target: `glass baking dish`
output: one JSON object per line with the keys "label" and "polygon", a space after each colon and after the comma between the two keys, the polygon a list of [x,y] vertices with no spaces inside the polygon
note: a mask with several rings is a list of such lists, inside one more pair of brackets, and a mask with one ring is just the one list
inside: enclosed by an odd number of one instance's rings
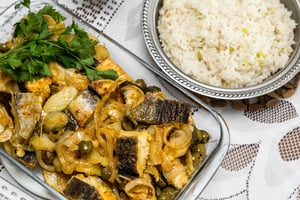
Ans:
{"label": "glass baking dish", "polygon": [[[173,82],[163,73],[154,66],[150,66],[111,38],[75,16],[71,11],[52,0],[31,0],[31,11],[37,11],[46,5],[50,5],[67,18],[66,23],[77,22],[81,28],[85,29],[87,32],[96,37],[107,47],[113,60],[117,63],[134,79],[144,79],[148,85],[154,85],[160,87],[167,95],[168,99],[178,99],[183,100],[189,103],[193,106],[193,117],[198,128],[206,130],[210,133],[211,138],[207,145],[207,155],[201,166],[195,172],[190,178],[188,183],[175,198],[176,200],[183,199],[195,199],[199,196],[213,176],[220,165],[227,152],[229,145],[229,130],[222,116],[202,102],[191,93]],[[53,194],[56,198],[60,198],[59,195],[55,196],[55,192],[49,191],[49,186],[45,185],[41,173],[39,169],[32,171],[16,163],[14,159],[9,158],[5,155],[3,150],[1,150],[2,163],[15,181],[28,191],[33,194],[46,199],[53,199]],[[5,42],[11,37],[13,30],[14,24],[20,20],[29,11],[24,6],[15,11],[15,2],[0,14],[0,42]]]}

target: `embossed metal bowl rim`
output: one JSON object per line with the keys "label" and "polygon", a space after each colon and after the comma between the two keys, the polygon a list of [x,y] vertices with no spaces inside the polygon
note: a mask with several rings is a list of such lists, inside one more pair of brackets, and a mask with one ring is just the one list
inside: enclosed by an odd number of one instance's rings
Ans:
{"label": "embossed metal bowl rim", "polygon": [[144,39],[148,50],[150,54],[156,63],[162,70],[166,74],[177,83],[193,92],[209,97],[221,99],[226,99],[231,100],[252,98],[260,96],[276,90],[291,80],[300,70],[300,63],[299,59],[300,55],[300,6],[298,0],[291,0],[282,1],[292,12],[292,18],[294,18],[298,24],[295,30],[295,38],[296,44],[293,45],[294,51],[291,56],[285,67],[271,77],[260,83],[255,85],[239,88],[225,88],[209,85],[198,81],[185,74],[170,61],[162,49],[159,38],[157,28],[158,13],[163,0],[145,0],[142,15],[142,27]]}

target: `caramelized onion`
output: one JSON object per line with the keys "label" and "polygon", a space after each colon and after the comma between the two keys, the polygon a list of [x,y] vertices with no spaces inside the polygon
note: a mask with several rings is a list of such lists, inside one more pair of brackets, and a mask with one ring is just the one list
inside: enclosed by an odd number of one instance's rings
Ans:
{"label": "caramelized onion", "polygon": [[155,190],[150,180],[143,178],[137,178],[130,181],[126,184],[124,189],[127,195],[133,199],[154,200],[155,198],[156,200],[155,194]]}
{"label": "caramelized onion", "polygon": [[43,161],[42,151],[36,151],[36,154],[37,160],[40,166],[41,167],[46,170],[52,172],[56,171],[55,170],[55,167],[52,165],[50,165],[46,164],[44,160]]}
{"label": "caramelized onion", "polygon": [[176,158],[184,155],[187,151],[192,141],[193,133],[192,134],[193,127],[189,125],[183,124],[176,124],[178,123],[174,124],[175,125],[165,127],[163,134],[163,139],[165,146],[164,151],[166,151],[168,155],[174,158]]}
{"label": "caramelized onion", "polygon": [[[59,161],[61,164],[62,171],[66,174],[71,174],[75,171],[84,173],[88,175],[101,175],[101,168],[99,164],[103,165],[107,165],[107,160],[101,155],[101,151],[98,144],[93,137],[93,132],[89,132],[86,128],[85,131],[81,130],[82,131],[68,131],[60,137],[56,144],[55,150],[56,150]],[[88,155],[82,156],[78,156],[79,152],[79,143],[84,140],[95,141],[93,149]]]}

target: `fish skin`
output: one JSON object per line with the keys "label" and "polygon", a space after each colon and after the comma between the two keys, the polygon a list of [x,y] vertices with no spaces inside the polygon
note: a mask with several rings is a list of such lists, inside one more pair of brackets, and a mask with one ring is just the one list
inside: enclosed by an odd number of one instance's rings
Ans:
{"label": "fish skin", "polygon": [[139,176],[139,174],[137,170],[137,144],[138,142],[136,137],[122,137],[117,139],[116,144],[116,154],[118,158],[118,173],[123,176],[128,177],[134,178]]}
{"label": "fish skin", "polygon": [[92,115],[96,106],[97,102],[97,100],[94,94],[89,90],[86,90],[81,93],[73,100],[71,102],[68,106],[68,110],[72,113],[73,117],[77,120],[78,124],[80,127],[84,127],[84,126],[89,119]]}
{"label": "fish skin", "polygon": [[131,179],[132,178],[143,177],[148,157],[149,157],[150,146],[150,142],[152,138],[151,134],[146,130],[140,131],[125,131],[121,130],[118,134],[119,134],[116,140],[115,150],[116,158],[117,158],[118,172],[120,176]]}
{"label": "fish skin", "polygon": [[159,124],[177,122],[187,123],[191,112],[191,105],[187,103],[175,100],[165,99],[159,98],[155,96],[150,94],[145,94],[145,100],[141,103],[136,106],[131,110],[129,114],[129,118],[141,123],[150,124]]}
{"label": "fish skin", "polygon": [[14,146],[18,148],[22,148],[23,145],[27,144],[27,143],[30,139],[33,132],[40,118],[42,112],[43,98],[42,96],[37,93],[14,93],[12,97],[12,113],[14,120],[15,127],[15,131],[12,137],[11,141]]}
{"label": "fish skin", "polygon": [[83,181],[78,178],[73,176],[69,181],[65,190],[64,191],[64,195],[70,200],[102,200],[102,199],[95,187]]}

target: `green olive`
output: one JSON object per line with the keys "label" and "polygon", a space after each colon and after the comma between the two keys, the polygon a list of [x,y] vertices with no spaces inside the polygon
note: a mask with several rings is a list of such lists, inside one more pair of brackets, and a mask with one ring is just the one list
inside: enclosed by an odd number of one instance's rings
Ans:
{"label": "green olive", "polygon": [[141,88],[143,91],[147,86],[144,80],[142,79],[137,79],[136,81],[135,79],[135,84]]}
{"label": "green olive", "polygon": [[45,164],[50,165],[52,165],[55,155],[55,153],[53,152],[46,151],[42,151],[42,158]]}
{"label": "green olive", "polygon": [[166,187],[162,190],[160,195],[159,195],[157,199],[160,200],[169,200],[173,199],[173,198],[176,193],[177,192],[175,188],[169,186],[167,187]]}
{"label": "green olive", "polygon": [[162,193],[167,193],[172,195],[176,193],[176,189],[170,186],[165,187],[162,191]]}
{"label": "green olive", "polygon": [[194,129],[196,132],[196,137],[198,141],[201,141],[203,136],[203,132],[205,131],[200,130],[195,127],[195,129]]}
{"label": "green olive", "polygon": [[84,141],[80,141],[79,146],[79,151],[81,155],[85,155],[90,153],[92,151],[93,147],[93,145],[91,141],[86,141],[82,140]]}
{"label": "green olive", "polygon": [[158,196],[157,200],[171,200],[171,195],[167,193],[162,193]]}
{"label": "green olive", "polygon": [[201,155],[199,156],[205,156],[206,154],[206,148],[204,144],[200,143],[196,145],[195,145],[192,150],[193,153],[197,153]]}
{"label": "green olive", "polygon": [[194,167],[198,167],[202,162],[203,159],[201,155],[199,154],[201,153],[195,152],[192,153],[192,158]]}
{"label": "green olive", "polygon": [[[193,130],[192,134],[193,133],[192,141],[191,142],[191,146],[189,147],[193,148],[196,144],[200,143],[199,134],[200,130],[199,132],[199,129],[198,129],[194,126]],[[201,137],[202,139],[202,136]]]}
{"label": "green olive", "polygon": [[6,44],[2,43],[0,43],[0,51],[4,53],[10,50],[8,46]]}
{"label": "green olive", "polygon": [[159,186],[155,186],[155,192],[157,198],[161,193],[161,188]]}
{"label": "green olive", "polygon": [[207,143],[209,141],[210,137],[209,133],[208,132],[204,130],[200,130],[202,136],[200,140],[202,144],[203,143]]}
{"label": "green olive", "polygon": [[102,172],[101,177],[104,181],[108,181],[111,175],[111,172],[109,168],[105,167],[103,169],[102,167]]}

